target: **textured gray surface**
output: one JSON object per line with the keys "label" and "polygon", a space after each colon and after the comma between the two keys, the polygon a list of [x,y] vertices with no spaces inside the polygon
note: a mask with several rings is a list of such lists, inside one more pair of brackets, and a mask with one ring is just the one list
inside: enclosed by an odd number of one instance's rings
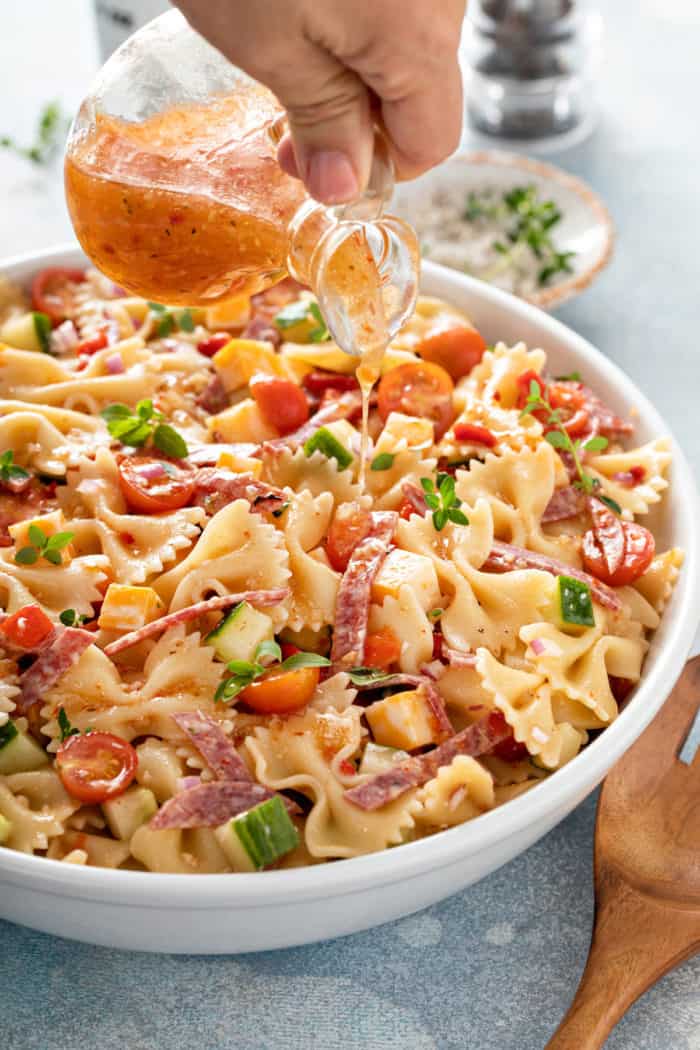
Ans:
{"label": "textured gray surface", "polygon": [[[584,961],[592,914],[591,853],[595,800],[589,799],[543,841],[478,885],[418,915],[365,934],[301,949],[235,958],[195,958],[136,955],[83,946],[0,923],[0,986],[3,990],[2,1050],[191,1050],[278,1050],[361,1050],[402,1046],[410,1050],[541,1050],[573,992]],[[620,237],[614,263],[593,289],[560,311],[560,316],[609,354],[642,386],[670,422],[694,465],[700,464],[700,434],[696,405],[700,366],[696,343],[700,265],[700,207],[695,186],[700,155],[697,126],[699,5],[692,0],[620,0],[608,6],[608,52],[602,78],[604,115],[594,139],[556,160],[590,181],[606,197]],[[83,0],[28,0],[24,5],[4,5],[0,53],[2,83],[22,85],[22,92],[0,97],[0,128],[20,132],[46,98],[60,90],[69,106],[79,98],[93,62]],[[609,1050],[700,1050],[700,959],[670,974],[632,1009],[608,1043]],[[57,184],[9,160],[0,169],[0,194],[14,206],[0,208],[0,255],[48,245],[66,237],[67,229]],[[56,89],[57,54],[75,54],[64,66]]]}

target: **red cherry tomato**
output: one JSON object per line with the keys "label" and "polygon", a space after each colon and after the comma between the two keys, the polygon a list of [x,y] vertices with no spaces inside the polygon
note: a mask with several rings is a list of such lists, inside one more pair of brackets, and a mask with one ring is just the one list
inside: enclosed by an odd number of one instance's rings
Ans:
{"label": "red cherry tomato", "polygon": [[474,424],[461,422],[454,425],[454,437],[457,442],[482,444],[487,447],[495,447],[497,443],[497,438],[491,431],[484,427]]}
{"label": "red cherry tomato", "polygon": [[85,271],[77,268],[51,267],[39,271],[32,280],[31,295],[33,309],[46,314],[55,327],[71,316],[75,309],[75,294],[78,286],[85,281]]}
{"label": "red cherry tomato", "polygon": [[309,404],[303,389],[291,380],[265,375],[255,375],[250,382],[250,391],[266,421],[276,428],[282,436],[292,433],[304,424],[309,418]]}
{"label": "red cherry tomato", "polygon": [[418,343],[415,348],[416,352],[426,361],[435,363],[444,368],[455,381],[470,372],[473,367],[481,361],[487,345],[480,333],[473,327],[467,324],[438,330]]}
{"label": "red cherry tomato", "polygon": [[631,584],[646,572],[655,555],[655,541],[651,532],[637,523],[624,521],[618,518],[598,500],[591,500],[591,511],[593,519],[593,528],[585,533],[582,546],[583,560],[586,571],[601,581],[613,587]]}
{"label": "red cherry tomato", "polygon": [[552,382],[548,388],[548,395],[549,401],[553,408],[560,411],[562,415],[562,425],[571,437],[578,437],[585,433],[589,428],[590,417],[585,392],[579,384]]}
{"label": "red cherry tomato", "polygon": [[83,340],[77,345],[76,350],[78,355],[90,356],[100,350],[108,347],[108,339],[107,332],[104,330],[98,334],[88,339]]}
{"label": "red cherry tomato", "polygon": [[356,502],[349,502],[340,506],[336,512],[329,529],[325,544],[327,556],[332,567],[339,572],[344,572],[355,548],[369,533],[371,526],[370,512],[362,508]]}
{"label": "red cherry tomato", "polygon": [[394,633],[390,628],[383,628],[378,631],[368,634],[366,639],[363,662],[365,666],[385,670],[396,664],[401,656],[401,643]]}
{"label": "red cherry tomato", "polygon": [[538,373],[533,370],[528,370],[517,377],[517,407],[521,409],[525,407],[530,395],[530,388],[532,381],[538,385],[540,396],[546,396],[547,390],[547,386]]}
{"label": "red cherry tomato", "polygon": [[138,764],[138,756],[131,744],[122,738],[106,732],[90,732],[85,734],[70,736],[60,745],[56,757],[56,767],[61,780],[67,792],[75,798],[85,803],[98,804],[121,795],[134,780]]}
{"label": "red cherry tomato", "polygon": [[391,412],[395,411],[421,418],[427,418],[434,423],[436,440],[440,439],[450,426],[454,417],[452,398],[454,387],[451,377],[441,366],[430,362],[405,364],[390,370],[381,379],[378,388],[378,408],[381,418],[386,420]]}
{"label": "red cherry tomato", "polygon": [[410,520],[411,515],[420,513],[414,504],[408,499],[404,499],[399,508],[399,517],[405,520]]}
{"label": "red cherry tomato", "polygon": [[305,375],[302,379],[302,385],[310,394],[321,397],[327,390],[342,392],[358,390],[359,386],[356,376],[322,371],[313,371]]}
{"label": "red cherry tomato", "polygon": [[186,505],[191,497],[196,484],[196,469],[184,460],[168,460],[145,454],[123,456],[118,465],[120,486],[125,499],[131,510],[149,514],[161,513],[178,509]]}
{"label": "red cherry tomato", "polygon": [[7,618],[0,626],[0,631],[12,644],[31,651],[54,630],[54,624],[38,605],[26,605]]}
{"label": "red cherry tomato", "polygon": [[208,358],[212,357],[230,341],[232,337],[230,334],[222,333],[215,334],[197,344],[198,351]]}
{"label": "red cherry tomato", "polygon": [[303,651],[300,648],[292,643],[285,642],[281,642],[280,645],[282,656],[282,660],[284,660]]}
{"label": "red cherry tomato", "polygon": [[239,699],[256,712],[266,714],[286,714],[294,712],[306,706],[312,698],[319,680],[320,669],[316,667],[306,667],[293,670],[273,670],[255,680],[239,693]]}

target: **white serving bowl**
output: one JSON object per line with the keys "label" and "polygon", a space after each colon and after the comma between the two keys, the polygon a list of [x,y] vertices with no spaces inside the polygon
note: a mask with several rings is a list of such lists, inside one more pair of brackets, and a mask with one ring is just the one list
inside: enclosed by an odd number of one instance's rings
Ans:
{"label": "white serving bowl", "polygon": [[[166,875],[73,866],[0,848],[0,917],[41,930],[93,943],[123,948],[182,953],[231,953],[285,947],[356,932],[417,911],[479,880],[523,851],[560,821],[594,789],[661,707],[684,664],[700,615],[700,593],[697,587],[700,519],[694,478],[683,455],[675,443],[670,489],[654,524],[659,545],[680,545],[687,554],[681,578],[648,654],[641,684],[620,717],[572,762],[521,797],[454,829],[380,853],[313,867],[256,874],[218,875]],[[513,343],[520,339],[546,350],[555,373],[579,369],[593,388],[620,413],[636,408],[640,441],[669,432],[665,423],[628,377],[581,337],[529,304],[450,270],[426,263],[422,281],[423,292],[442,297],[468,313],[490,343],[498,339]],[[11,260],[0,269],[8,278],[25,282],[39,267],[84,264],[80,250],[66,247]]]}

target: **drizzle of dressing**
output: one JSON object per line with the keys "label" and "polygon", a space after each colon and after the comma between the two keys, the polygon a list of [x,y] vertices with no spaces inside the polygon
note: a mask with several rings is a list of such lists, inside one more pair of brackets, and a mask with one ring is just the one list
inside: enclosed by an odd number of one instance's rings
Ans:
{"label": "drizzle of dressing", "polygon": [[369,435],[368,430],[370,397],[372,389],[380,374],[381,364],[385,351],[385,347],[381,346],[363,353],[356,375],[361,390],[362,404],[361,436],[359,482],[361,490],[364,494],[366,478],[366,463],[368,456]]}

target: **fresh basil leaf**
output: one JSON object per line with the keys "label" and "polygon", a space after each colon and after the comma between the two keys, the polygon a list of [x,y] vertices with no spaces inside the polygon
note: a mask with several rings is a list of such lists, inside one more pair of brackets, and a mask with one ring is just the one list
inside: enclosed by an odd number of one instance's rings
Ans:
{"label": "fresh basil leaf", "polygon": [[275,317],[273,323],[278,329],[282,330],[293,327],[308,320],[310,311],[308,302],[305,300],[299,300],[285,306]]}
{"label": "fresh basil leaf", "polygon": [[563,433],[557,430],[553,430],[545,434],[545,439],[553,448],[560,449],[570,449],[570,439]]}
{"label": "fresh basil leaf", "polygon": [[16,552],[14,560],[17,564],[28,565],[34,564],[38,560],[39,554],[38,550],[32,546],[27,546]]}
{"label": "fresh basil leaf", "polygon": [[133,418],[132,410],[124,404],[120,403],[114,403],[104,408],[100,414],[103,419],[108,422],[113,420],[129,418]]}
{"label": "fresh basil leaf", "polygon": [[440,507],[440,500],[438,496],[434,493],[428,493],[426,492],[424,496],[426,504],[429,509],[437,511]]}
{"label": "fresh basil leaf", "polygon": [[289,657],[280,665],[282,670],[293,670],[306,667],[325,667],[330,666],[331,662],[328,658],[312,653],[302,652],[294,654]]}
{"label": "fresh basil leaf", "polygon": [[62,559],[60,551],[56,549],[47,549],[42,552],[42,557],[53,565],[58,566],[62,565]]}
{"label": "fresh basil leaf", "polygon": [[190,309],[185,309],[178,315],[178,325],[181,330],[186,332],[190,332],[194,331],[195,326],[193,317]]}
{"label": "fresh basil leaf", "polygon": [[255,659],[257,663],[264,657],[271,657],[274,662],[279,662],[282,658],[282,653],[280,645],[274,640],[268,639],[259,644],[255,652]]}
{"label": "fresh basil leaf", "polygon": [[186,443],[180,434],[168,424],[163,423],[159,423],[153,433],[153,443],[161,452],[174,458],[185,458],[188,454],[188,448]]}
{"label": "fresh basil leaf", "polygon": [[78,618],[75,609],[65,609],[59,615],[59,619],[62,624],[67,627],[75,626]]}
{"label": "fresh basil leaf", "polygon": [[69,531],[65,531],[56,533],[48,537],[45,545],[47,550],[60,550],[67,546],[72,540],[75,534]]}
{"label": "fresh basil leaf", "polygon": [[608,447],[609,442],[607,438],[601,435],[590,438],[584,445],[584,449],[591,452],[602,451]]}
{"label": "fresh basil leaf", "polygon": [[154,312],[160,314],[166,312],[167,307],[162,304],[150,301],[148,301],[147,306]]}
{"label": "fresh basil leaf", "polygon": [[595,496],[611,510],[618,515],[622,515],[622,508],[615,500],[608,496],[599,493]]}
{"label": "fresh basil leaf", "polygon": [[47,545],[47,537],[43,530],[38,526],[34,524],[30,524],[28,528],[28,537],[31,544],[40,549]]}
{"label": "fresh basil leaf", "polygon": [[355,667],[350,669],[347,673],[352,683],[358,686],[364,686],[382,683],[393,676],[388,673],[377,668],[365,667]]}
{"label": "fresh basil leaf", "polygon": [[436,531],[442,531],[448,522],[448,511],[442,508],[441,508],[433,512],[432,519]]}
{"label": "fresh basil leaf", "polygon": [[140,419],[146,422],[150,420],[153,415],[154,407],[151,399],[141,399],[136,406],[136,413]]}
{"label": "fresh basil leaf", "polygon": [[577,371],[574,371],[570,373],[565,375],[556,376],[556,381],[563,382],[570,381],[577,382],[581,382],[583,381],[581,373]]}
{"label": "fresh basil leaf", "polygon": [[449,521],[453,523],[465,526],[469,524],[469,519],[462,511],[456,508],[449,508],[447,513]]}
{"label": "fresh basil leaf", "polygon": [[260,665],[248,661],[236,660],[232,660],[226,665],[228,670],[235,676],[253,676],[260,670]]}

